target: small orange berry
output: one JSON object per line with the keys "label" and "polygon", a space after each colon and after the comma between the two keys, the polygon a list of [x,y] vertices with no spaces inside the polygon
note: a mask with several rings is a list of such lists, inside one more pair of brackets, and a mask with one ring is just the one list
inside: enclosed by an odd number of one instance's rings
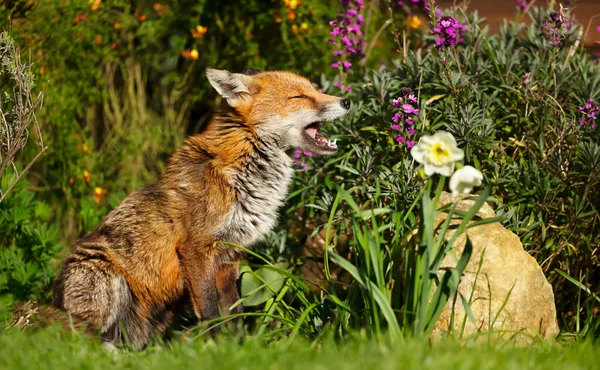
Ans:
{"label": "small orange berry", "polygon": [[86,182],[89,182],[91,179],[91,174],[86,170],[84,170],[83,175],[84,178]]}
{"label": "small orange berry", "polygon": [[195,60],[197,60],[199,58],[199,54],[197,50],[195,49],[193,49],[190,53],[190,59]]}

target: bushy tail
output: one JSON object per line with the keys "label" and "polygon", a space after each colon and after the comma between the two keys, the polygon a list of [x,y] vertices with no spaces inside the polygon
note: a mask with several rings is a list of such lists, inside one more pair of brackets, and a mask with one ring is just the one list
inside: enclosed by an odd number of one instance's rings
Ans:
{"label": "bushy tail", "polygon": [[56,324],[60,324],[64,329],[69,331],[74,330],[92,336],[98,335],[99,331],[93,324],[76,318],[70,315],[66,312],[50,306],[41,305],[36,301],[29,301],[23,304],[15,305],[14,310],[12,325],[21,329],[33,329],[44,328]]}

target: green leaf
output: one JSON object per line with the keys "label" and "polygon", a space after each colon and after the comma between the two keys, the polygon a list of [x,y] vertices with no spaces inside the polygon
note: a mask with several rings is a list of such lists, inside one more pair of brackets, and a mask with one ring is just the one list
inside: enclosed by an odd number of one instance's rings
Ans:
{"label": "green leaf", "polygon": [[[255,271],[247,271],[250,269],[246,267],[242,273],[241,282],[241,290],[243,301],[243,305],[248,307],[255,306],[262,304],[279,292],[283,286],[285,281],[285,276],[274,270],[267,267],[262,267]],[[283,269],[287,268],[287,263],[280,263],[273,266]]]}

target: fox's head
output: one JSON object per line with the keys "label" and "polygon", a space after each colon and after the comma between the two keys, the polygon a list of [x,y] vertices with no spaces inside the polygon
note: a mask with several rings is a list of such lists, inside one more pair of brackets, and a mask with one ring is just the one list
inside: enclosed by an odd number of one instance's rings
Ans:
{"label": "fox's head", "polygon": [[336,119],[345,115],[350,107],[350,100],[321,93],[305,78],[289,72],[261,72],[253,70],[242,74],[209,68],[207,72],[208,80],[217,91],[244,119],[246,124],[254,129],[259,137],[277,142],[278,146],[284,150],[295,148],[320,154],[331,154],[337,150],[337,145],[323,136],[320,130],[324,122]]}

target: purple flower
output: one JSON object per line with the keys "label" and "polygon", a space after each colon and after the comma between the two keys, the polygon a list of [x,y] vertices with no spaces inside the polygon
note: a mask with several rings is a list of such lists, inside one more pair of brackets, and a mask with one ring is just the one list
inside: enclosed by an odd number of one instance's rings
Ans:
{"label": "purple flower", "polygon": [[408,16],[412,14],[411,8],[420,8],[420,10],[426,13],[429,13],[430,5],[431,7],[431,2],[435,2],[436,1],[420,0],[399,0],[395,2],[398,4],[396,5],[409,8],[408,10],[407,8]]}
{"label": "purple flower", "polygon": [[517,4],[516,6],[517,10],[525,10],[529,8],[529,4],[523,0],[516,0]]}
{"label": "purple flower", "polygon": [[300,159],[301,159],[303,155],[308,157],[312,157],[313,153],[309,151],[301,152],[303,151],[297,150],[296,150],[294,154],[294,158],[296,159],[293,163],[294,166],[302,167],[303,170],[307,170],[308,166],[308,164]]}
{"label": "purple flower", "polygon": [[586,116],[577,121],[582,125],[588,125],[595,130],[596,124],[595,122],[597,118],[596,114],[600,109],[593,99],[590,98],[583,106],[578,107],[578,110]]}
{"label": "purple flower", "polygon": [[447,47],[451,46],[455,46],[459,43],[463,41],[462,34],[466,27],[458,23],[454,17],[450,16],[443,16],[437,20],[436,26],[431,33],[435,36],[435,42],[437,50],[442,50]]}
{"label": "purple flower", "polygon": [[416,131],[412,126],[414,123],[414,117],[419,114],[419,110],[412,105],[417,103],[418,101],[410,88],[402,88],[400,91],[399,97],[392,100],[392,107],[399,109],[391,118],[393,122],[391,126],[393,130],[401,132],[396,135],[396,142],[406,144],[409,148],[414,145],[414,141],[407,139],[407,136],[415,135]]}
{"label": "purple flower", "polygon": [[543,22],[543,26],[545,30],[545,37],[552,42],[553,45],[556,46],[560,45],[565,38],[564,34],[562,33],[563,27],[568,30],[571,26],[571,21],[567,19],[567,15],[561,10],[561,12],[551,12],[548,19]]}
{"label": "purple flower", "polygon": [[344,11],[339,13],[335,20],[330,21],[329,25],[333,27],[330,33],[331,37],[328,42],[336,45],[338,49],[333,52],[334,56],[340,58],[340,60],[330,65],[334,68],[344,67],[340,71],[340,83],[335,85],[341,90],[348,91],[352,88],[346,86],[344,79],[345,75],[345,70],[351,68],[353,64],[347,59],[356,57],[364,59],[364,39],[361,27],[364,23],[364,18],[360,11],[364,8],[364,4],[363,0],[340,0],[340,4],[344,7]]}
{"label": "purple flower", "polygon": [[412,107],[412,105],[407,103],[408,104],[403,104],[402,109],[403,107],[404,113],[409,114],[413,114],[415,115],[419,113],[419,110]]}

